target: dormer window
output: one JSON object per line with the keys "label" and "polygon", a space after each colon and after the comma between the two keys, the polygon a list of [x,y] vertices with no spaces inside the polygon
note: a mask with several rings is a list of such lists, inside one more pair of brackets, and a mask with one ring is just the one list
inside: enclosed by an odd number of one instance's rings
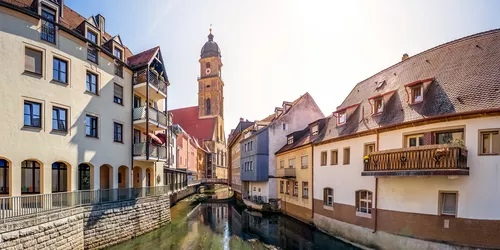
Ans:
{"label": "dormer window", "polygon": [[97,34],[95,32],[88,30],[87,29],[87,34],[86,38],[91,41],[95,44],[97,44]]}
{"label": "dormer window", "polygon": [[123,54],[122,50],[116,47],[114,49],[113,55],[123,61],[122,54]]}
{"label": "dormer window", "polygon": [[383,111],[383,99],[381,98],[376,98],[378,99],[374,99],[373,104],[373,112],[371,113],[376,114],[381,114]]}
{"label": "dormer window", "polygon": [[288,137],[287,145],[288,144],[289,145],[293,143],[293,136],[292,136]]}
{"label": "dormer window", "polygon": [[337,122],[338,125],[345,124],[346,120],[346,112],[344,111],[342,112],[340,112],[338,113]]}
{"label": "dormer window", "polygon": [[411,87],[411,102],[412,104],[421,102],[423,101],[423,97],[422,84],[421,84]]}
{"label": "dormer window", "polygon": [[319,133],[318,129],[318,125],[315,125],[311,127],[311,135],[317,135]]}
{"label": "dormer window", "polygon": [[56,22],[56,12],[53,10],[44,6],[42,6],[41,14],[44,19],[46,19],[47,20],[42,20],[41,29],[41,39],[52,43],[55,43],[55,26],[54,22]]}

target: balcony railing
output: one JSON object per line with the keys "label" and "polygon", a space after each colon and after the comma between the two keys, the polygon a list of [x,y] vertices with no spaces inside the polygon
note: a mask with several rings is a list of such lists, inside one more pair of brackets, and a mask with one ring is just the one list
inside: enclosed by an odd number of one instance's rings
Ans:
{"label": "balcony railing", "polygon": [[156,72],[150,70],[144,69],[143,69],[136,72],[135,71],[135,76],[133,82],[134,86],[135,85],[147,82],[149,79],[149,84],[150,84],[158,89],[158,90],[166,95],[167,91],[167,84],[163,78],[163,76],[159,76]]}
{"label": "balcony railing", "polygon": [[374,152],[369,155],[369,159],[365,160],[363,176],[388,175],[468,175],[469,168],[467,166],[467,150],[461,146],[439,145],[429,145],[423,146],[397,149]]}
{"label": "balcony railing", "polygon": [[[46,212],[54,212],[69,208],[87,205],[95,205],[104,203],[121,201],[132,200],[149,196],[156,196],[168,194],[174,191],[172,184],[171,185],[160,186],[136,188],[105,189],[95,190],[84,190],[47,194],[31,195],[12,197],[6,197],[0,198],[0,223],[5,222],[7,219],[38,214]],[[181,189],[181,185],[177,185],[177,189]]]}
{"label": "balcony railing", "polygon": [[160,146],[152,144],[154,143],[149,143],[144,142],[142,143],[135,143],[133,146],[133,150],[134,156],[147,156],[147,151],[146,149],[148,144],[149,144],[149,157],[153,158],[157,158],[165,160],[167,159],[167,148],[164,146]]}
{"label": "balcony railing", "polygon": [[[158,123],[164,126],[168,126],[167,121],[167,115],[163,112],[151,107],[147,107],[149,108],[149,118],[150,120]],[[144,106],[140,107],[134,108],[133,113],[133,119],[136,120],[141,120],[146,119],[146,106]]]}
{"label": "balcony railing", "polygon": [[283,178],[291,178],[296,177],[296,169],[294,168],[279,168],[277,171],[277,173],[278,177]]}

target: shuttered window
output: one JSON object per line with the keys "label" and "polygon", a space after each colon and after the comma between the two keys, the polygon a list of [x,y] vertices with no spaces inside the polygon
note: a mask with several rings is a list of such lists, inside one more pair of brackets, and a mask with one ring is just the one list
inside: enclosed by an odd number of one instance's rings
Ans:
{"label": "shuttered window", "polygon": [[29,48],[25,48],[25,71],[37,74],[42,75],[42,52]]}
{"label": "shuttered window", "polygon": [[115,83],[114,86],[114,101],[115,103],[123,105],[123,88],[122,86]]}

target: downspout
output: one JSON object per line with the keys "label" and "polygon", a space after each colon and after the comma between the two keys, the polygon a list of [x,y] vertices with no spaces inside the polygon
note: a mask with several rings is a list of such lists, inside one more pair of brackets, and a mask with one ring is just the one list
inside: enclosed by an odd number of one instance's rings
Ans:
{"label": "downspout", "polygon": [[312,160],[311,165],[311,172],[312,170],[311,177],[311,195],[312,203],[311,218],[314,219],[314,146],[315,145],[311,144],[311,152],[312,150],[311,157]]}
{"label": "downspout", "polygon": [[[133,174],[134,162],[134,114],[134,82],[136,78],[136,72],[132,71],[132,82],[131,87],[132,89],[131,94],[132,106],[131,104],[132,109],[131,122],[131,139],[132,137],[131,144],[132,144],[131,151],[131,163],[130,174],[132,178],[129,177],[127,181],[128,186],[126,188],[134,187],[133,186],[133,179],[134,172]],[[139,135],[139,139],[140,141],[140,137]],[[140,143],[140,142],[141,141],[137,142]]]}
{"label": "downspout", "polygon": [[149,134],[149,65],[147,65],[146,72],[146,102],[145,106],[146,112],[146,160],[149,160],[149,138],[148,140]]}
{"label": "downspout", "polygon": [[[373,233],[377,232],[378,220],[378,179],[379,181],[378,177],[375,177],[375,204],[374,209],[375,209],[374,228]],[[379,151],[379,132],[377,128],[376,131],[376,151]]]}

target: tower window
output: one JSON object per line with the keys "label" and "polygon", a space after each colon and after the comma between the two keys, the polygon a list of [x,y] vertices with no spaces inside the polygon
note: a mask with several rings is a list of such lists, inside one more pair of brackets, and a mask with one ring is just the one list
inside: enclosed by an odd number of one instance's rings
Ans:
{"label": "tower window", "polygon": [[210,62],[206,62],[206,68],[210,68],[211,67]]}
{"label": "tower window", "polygon": [[205,109],[205,113],[206,115],[210,115],[211,113],[211,101],[209,97],[207,100],[206,98]]}

